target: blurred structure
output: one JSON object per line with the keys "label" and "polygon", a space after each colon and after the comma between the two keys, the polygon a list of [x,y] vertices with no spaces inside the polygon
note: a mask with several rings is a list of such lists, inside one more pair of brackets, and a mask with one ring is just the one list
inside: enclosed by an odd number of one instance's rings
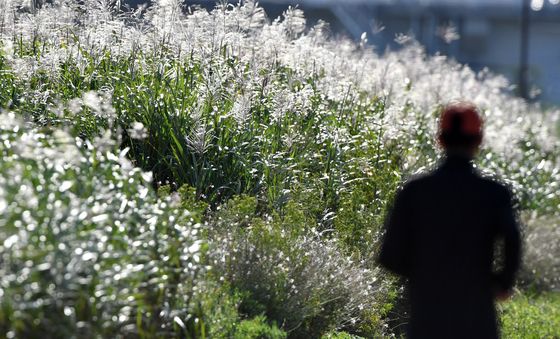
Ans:
{"label": "blurred structure", "polygon": [[[297,6],[305,11],[309,26],[321,19],[329,23],[333,34],[346,35],[358,41],[366,31],[369,44],[373,44],[379,53],[388,48],[395,49],[400,46],[395,38],[400,34],[412,36],[422,44],[430,54],[440,53],[452,57],[478,71],[486,67],[493,71],[505,75],[517,88],[517,93],[522,96],[548,103],[560,104],[560,27],[560,0],[259,0],[260,5],[265,8],[271,19],[281,15],[288,5]],[[186,0],[187,5],[201,5],[210,9],[215,5],[216,0]],[[138,3],[144,0],[128,0],[127,3]],[[525,44],[521,42],[525,26]],[[527,9],[523,20],[523,5]],[[231,4],[238,0],[230,0]]]}

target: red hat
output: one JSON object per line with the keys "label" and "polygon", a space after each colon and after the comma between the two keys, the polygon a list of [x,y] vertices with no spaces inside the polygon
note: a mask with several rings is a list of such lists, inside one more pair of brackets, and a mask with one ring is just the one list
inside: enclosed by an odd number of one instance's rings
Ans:
{"label": "red hat", "polygon": [[444,107],[442,111],[439,123],[438,139],[443,146],[447,147],[451,145],[468,146],[478,146],[482,140],[482,133],[483,122],[478,110],[474,104],[466,102],[459,102],[450,104]]}

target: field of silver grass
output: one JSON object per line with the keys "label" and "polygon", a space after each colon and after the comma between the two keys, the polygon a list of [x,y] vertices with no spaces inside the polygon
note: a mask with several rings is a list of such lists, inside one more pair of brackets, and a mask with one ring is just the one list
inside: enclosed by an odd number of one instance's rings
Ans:
{"label": "field of silver grass", "polygon": [[5,0],[0,5],[0,106],[3,110],[2,125],[0,200],[0,248],[3,280],[0,289],[0,332],[9,337],[47,333],[51,336],[132,336],[241,337],[265,331],[269,337],[319,336],[337,329],[364,336],[389,335],[390,302],[398,290],[373,262],[386,206],[402,179],[436,164],[439,154],[433,138],[438,107],[453,99],[469,99],[482,108],[486,123],[485,145],[477,166],[509,183],[516,191],[527,228],[526,268],[522,276],[525,287],[558,288],[558,225],[545,220],[557,220],[559,202],[558,111],[527,104],[511,95],[512,89],[504,78],[486,71],[478,73],[443,56],[428,56],[415,41],[401,36],[402,50],[376,54],[364,38],[361,43],[331,38],[324,22],[308,30],[301,10],[290,8],[279,19],[272,19],[254,2],[246,0],[243,6],[219,5],[212,11],[183,7],[175,0],[160,0],[148,8],[124,13],[113,0],[57,0],[39,7],[28,1]]}

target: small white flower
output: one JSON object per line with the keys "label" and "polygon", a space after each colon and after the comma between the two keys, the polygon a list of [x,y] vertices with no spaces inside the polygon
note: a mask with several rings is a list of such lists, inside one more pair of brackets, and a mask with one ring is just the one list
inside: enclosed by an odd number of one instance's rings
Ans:
{"label": "small white flower", "polygon": [[145,127],[141,122],[135,122],[132,124],[132,128],[131,128],[127,130],[129,134],[132,139],[145,139],[148,135],[147,129]]}

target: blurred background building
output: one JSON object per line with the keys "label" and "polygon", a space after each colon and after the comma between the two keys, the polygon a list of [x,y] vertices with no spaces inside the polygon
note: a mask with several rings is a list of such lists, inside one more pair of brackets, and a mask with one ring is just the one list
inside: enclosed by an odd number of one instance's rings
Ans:
{"label": "blurred background building", "polygon": [[[333,34],[345,35],[357,40],[366,32],[369,41],[380,53],[388,48],[396,50],[400,46],[395,40],[396,36],[403,33],[413,37],[423,45],[429,54],[442,53],[477,70],[487,67],[493,71],[505,75],[516,88],[518,94],[527,98],[553,104],[560,104],[560,0],[259,0],[271,19],[280,16],[288,5],[297,6],[305,11],[309,26],[321,19],[329,23]],[[216,5],[216,0],[186,0],[187,5],[197,4],[209,9]],[[137,4],[146,0],[129,0],[128,3]]]}

